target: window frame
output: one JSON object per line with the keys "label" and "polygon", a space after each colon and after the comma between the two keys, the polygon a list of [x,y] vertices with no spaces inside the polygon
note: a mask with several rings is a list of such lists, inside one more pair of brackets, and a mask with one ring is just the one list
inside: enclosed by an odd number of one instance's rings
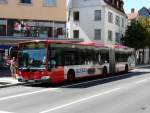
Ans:
{"label": "window frame", "polygon": [[46,4],[49,2],[44,2],[47,0],[42,0],[43,6],[50,7],[56,7],[57,5],[57,0],[53,0],[54,2],[55,3],[51,2],[54,4]]}
{"label": "window frame", "polygon": [[122,18],[122,26],[124,29],[125,25],[125,20],[126,19]]}
{"label": "window frame", "polygon": [[120,17],[116,15],[115,19],[115,23],[116,25],[120,26]]}
{"label": "window frame", "polygon": [[8,4],[8,0],[0,0],[0,5],[3,4]]}
{"label": "window frame", "polygon": [[[100,10],[95,10],[94,13],[94,20],[97,21],[101,21],[102,19],[102,15],[101,17],[102,11]],[[99,14],[100,14],[100,15],[99,16]]]}
{"label": "window frame", "polygon": [[113,23],[113,13],[112,12],[108,12],[108,21],[109,23]]}
{"label": "window frame", "polygon": [[[94,29],[94,40],[101,40],[101,29]],[[97,34],[98,34],[98,35],[97,36]]]}
{"label": "window frame", "polygon": [[117,32],[115,34],[115,42],[118,44],[120,44],[121,40],[121,34]]}
{"label": "window frame", "polygon": [[108,41],[112,41],[113,32],[110,30],[108,30]]}
{"label": "window frame", "polygon": [[32,4],[32,0],[29,1],[31,2],[22,2],[26,0],[20,0],[20,4],[30,4],[28,5]]}
{"label": "window frame", "polygon": [[[79,30],[73,30],[73,37],[74,39],[79,39],[79,36],[80,36],[80,31]],[[76,32],[76,33],[75,33]],[[77,32],[78,32],[78,33]],[[77,34],[76,33],[77,33]]]}
{"label": "window frame", "polygon": [[76,21],[80,21],[80,12],[78,11],[74,11],[73,14],[73,20]]}

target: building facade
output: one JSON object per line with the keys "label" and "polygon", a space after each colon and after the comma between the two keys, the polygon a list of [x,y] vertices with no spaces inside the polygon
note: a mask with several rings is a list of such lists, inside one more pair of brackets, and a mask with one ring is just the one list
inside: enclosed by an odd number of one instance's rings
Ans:
{"label": "building facade", "polygon": [[143,7],[139,10],[137,11],[136,12],[134,8],[132,8],[130,13],[128,15],[127,13],[128,19],[128,25],[130,25],[132,20],[136,20],[139,16],[140,17],[150,18],[150,9],[146,8],[147,7]]}
{"label": "building facade", "polygon": [[66,0],[0,0],[0,49],[3,53],[4,50],[4,52],[0,57],[0,62],[4,61],[4,59],[12,58],[17,56],[17,46],[19,42],[25,41],[32,40],[51,39],[61,39],[66,37]]}
{"label": "building facade", "polygon": [[68,0],[67,9],[67,25],[68,37],[71,38],[81,38],[85,40],[86,41],[90,41],[95,42],[99,44],[117,44],[122,42],[120,41],[122,37],[125,33],[127,21],[127,17],[125,13],[123,8],[123,4],[124,4],[122,0]]}
{"label": "building facade", "polygon": [[66,0],[0,0],[0,36],[4,36],[23,37],[51,37],[49,38],[56,37],[63,37],[65,36],[66,20]]}

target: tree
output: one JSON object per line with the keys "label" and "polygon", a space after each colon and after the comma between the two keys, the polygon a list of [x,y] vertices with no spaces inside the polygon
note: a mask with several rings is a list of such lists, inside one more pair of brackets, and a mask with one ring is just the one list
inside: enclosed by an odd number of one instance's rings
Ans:
{"label": "tree", "polygon": [[137,19],[140,24],[145,28],[147,35],[146,39],[146,43],[147,47],[149,47],[150,49],[150,18],[144,17],[138,17],[138,19]]}
{"label": "tree", "polygon": [[133,21],[132,21],[130,26],[128,26],[128,28],[126,32],[124,37],[122,39],[123,44],[130,47],[135,48],[135,50],[141,49],[146,47],[147,45],[146,41],[146,37],[148,36],[147,30],[141,25],[142,24],[135,20]]}
{"label": "tree", "polygon": [[[150,20],[147,18],[142,17],[138,17],[137,19],[132,21],[130,27],[129,25],[125,35],[122,40],[124,45],[134,48],[135,48],[135,50],[143,49],[142,56],[143,60],[142,58],[142,63],[144,63],[144,53],[145,53],[144,51],[146,47],[149,47],[150,49]],[[140,61],[141,63],[141,60]]]}
{"label": "tree", "polygon": [[150,18],[144,17],[138,17],[139,24],[140,22],[141,24],[146,30],[147,31],[146,44],[149,49],[149,63],[150,61]]}

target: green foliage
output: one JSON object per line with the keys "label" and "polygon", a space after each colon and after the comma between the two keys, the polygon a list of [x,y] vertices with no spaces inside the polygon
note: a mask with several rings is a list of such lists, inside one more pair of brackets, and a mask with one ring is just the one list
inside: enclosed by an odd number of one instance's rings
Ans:
{"label": "green foliage", "polygon": [[147,29],[143,24],[141,21],[142,20],[135,20],[133,21],[132,21],[130,26],[128,26],[128,28],[126,32],[125,37],[122,38],[122,41],[124,45],[134,48],[137,50],[143,48],[148,47],[146,46],[150,46],[150,37],[149,39],[150,34]]}
{"label": "green foliage", "polygon": [[150,18],[142,17],[138,17],[138,21],[146,30],[147,35],[146,38],[146,44],[150,49]]}

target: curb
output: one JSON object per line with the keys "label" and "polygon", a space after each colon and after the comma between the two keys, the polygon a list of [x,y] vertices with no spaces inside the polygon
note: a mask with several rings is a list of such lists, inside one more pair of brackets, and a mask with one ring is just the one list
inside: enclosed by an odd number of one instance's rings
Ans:
{"label": "curb", "polygon": [[15,84],[9,84],[0,86],[0,88],[4,88],[8,87],[21,85],[25,85],[27,83],[17,83]]}
{"label": "curb", "polygon": [[[5,88],[13,86],[26,85],[38,84],[38,81],[37,83],[27,82],[19,82],[21,83],[9,84],[0,86],[0,88]],[[135,66],[135,69],[147,67],[150,67],[150,65],[143,65],[139,66]]]}
{"label": "curb", "polygon": [[5,88],[13,86],[26,85],[30,85],[39,84],[41,82],[21,82],[19,83],[13,84],[9,84],[0,86],[0,88]]}
{"label": "curb", "polygon": [[139,68],[150,67],[150,65],[143,65],[139,66],[135,66],[135,68]]}

